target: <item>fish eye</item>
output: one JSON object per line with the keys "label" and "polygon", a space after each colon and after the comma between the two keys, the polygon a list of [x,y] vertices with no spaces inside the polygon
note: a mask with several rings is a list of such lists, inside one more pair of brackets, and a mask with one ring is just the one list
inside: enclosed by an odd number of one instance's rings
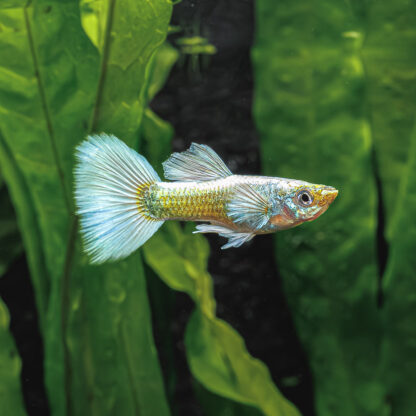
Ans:
{"label": "fish eye", "polygon": [[313,201],[313,197],[309,191],[305,190],[302,190],[298,192],[297,196],[298,202],[299,200],[300,205],[305,206],[309,206],[311,205]]}

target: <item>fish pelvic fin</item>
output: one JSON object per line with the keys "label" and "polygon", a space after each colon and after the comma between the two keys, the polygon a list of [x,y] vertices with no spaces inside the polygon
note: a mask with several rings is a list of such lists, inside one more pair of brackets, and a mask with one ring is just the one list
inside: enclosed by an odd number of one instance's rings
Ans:
{"label": "fish pelvic fin", "polygon": [[99,264],[109,260],[117,260],[126,257],[147,241],[159,228],[165,222],[152,218],[147,212],[144,202],[144,197],[150,185],[160,180],[158,175],[144,157],[136,152],[119,139],[111,135],[102,134],[90,136],[76,148],[75,189],[76,212],[79,215],[85,250],[91,258],[91,263]]}
{"label": "fish pelvic fin", "polygon": [[201,224],[196,226],[196,230],[192,233],[217,233],[223,237],[228,238],[228,242],[220,248],[223,249],[227,249],[233,247],[239,247],[246,242],[250,241],[255,235],[254,233],[245,233],[236,231],[223,226],[212,224]]}
{"label": "fish pelvic fin", "polygon": [[250,226],[256,230],[259,230],[267,224],[271,216],[272,206],[268,197],[262,194],[247,184],[242,184],[237,186],[234,194],[227,205],[227,215],[237,224],[245,224]]}
{"label": "fish pelvic fin", "polygon": [[174,181],[208,181],[223,178],[232,175],[232,173],[215,151],[206,145],[192,143],[189,149],[183,152],[177,153],[173,153],[163,164],[164,174],[166,179]]}

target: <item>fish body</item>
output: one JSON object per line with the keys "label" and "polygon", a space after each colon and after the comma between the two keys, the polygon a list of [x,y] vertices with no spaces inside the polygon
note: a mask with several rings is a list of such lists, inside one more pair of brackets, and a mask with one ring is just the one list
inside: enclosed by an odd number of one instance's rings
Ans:
{"label": "fish body", "polygon": [[[306,182],[270,177],[242,175],[232,175],[225,178],[203,182],[157,182],[149,187],[144,200],[149,214],[152,218],[164,220],[198,221],[215,222],[239,231],[250,231],[256,234],[272,233],[279,230],[289,228],[311,219],[311,208],[308,212],[306,219],[297,203],[292,201],[293,197],[293,191],[317,186]],[[245,219],[237,222],[235,216],[228,208],[231,202],[237,197],[241,187],[248,187],[261,195],[267,195],[269,205],[267,214],[265,209],[265,214],[270,216],[270,220],[260,227],[255,222],[255,218],[249,216]],[[329,206],[325,203],[318,206],[314,213],[322,213],[323,208]],[[326,187],[330,194],[331,189]]]}
{"label": "fish body", "polygon": [[157,231],[164,221],[173,220],[206,222],[197,226],[195,232],[216,233],[229,239],[223,248],[238,247],[258,234],[265,234],[293,227],[316,218],[324,212],[339,193],[335,188],[291,179],[260,176],[233,175],[218,155],[209,146],[194,144],[187,151],[172,154],[163,165],[165,177],[173,182],[162,182],[145,158],[113,136],[101,135],[88,137],[77,149],[78,164],[75,170],[75,197],[86,250],[92,257],[93,262],[98,263],[125,257],[140,246]]}

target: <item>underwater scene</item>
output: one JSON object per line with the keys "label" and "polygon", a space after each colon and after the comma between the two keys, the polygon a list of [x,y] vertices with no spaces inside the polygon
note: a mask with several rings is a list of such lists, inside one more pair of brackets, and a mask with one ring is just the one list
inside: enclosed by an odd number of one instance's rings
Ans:
{"label": "underwater scene", "polygon": [[0,0],[0,416],[415,416],[416,406],[416,1],[404,0]]}

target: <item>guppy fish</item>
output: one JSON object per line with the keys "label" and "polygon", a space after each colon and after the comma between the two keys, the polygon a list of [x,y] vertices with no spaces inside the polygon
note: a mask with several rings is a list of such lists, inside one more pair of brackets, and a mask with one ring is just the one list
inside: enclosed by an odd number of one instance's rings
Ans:
{"label": "guppy fish", "polygon": [[77,164],[75,170],[75,198],[86,252],[91,256],[93,264],[124,258],[146,242],[166,220],[203,221],[209,223],[197,225],[195,233],[216,233],[229,239],[222,249],[240,246],[258,234],[265,234],[293,227],[307,221],[313,220],[325,212],[339,192],[334,188],[291,179],[259,176],[233,175],[218,155],[208,146],[194,143],[184,152],[172,154],[163,164],[165,178],[174,182],[162,182],[158,175],[144,157],[136,152],[114,136],[103,134],[90,136],[76,148]]}

